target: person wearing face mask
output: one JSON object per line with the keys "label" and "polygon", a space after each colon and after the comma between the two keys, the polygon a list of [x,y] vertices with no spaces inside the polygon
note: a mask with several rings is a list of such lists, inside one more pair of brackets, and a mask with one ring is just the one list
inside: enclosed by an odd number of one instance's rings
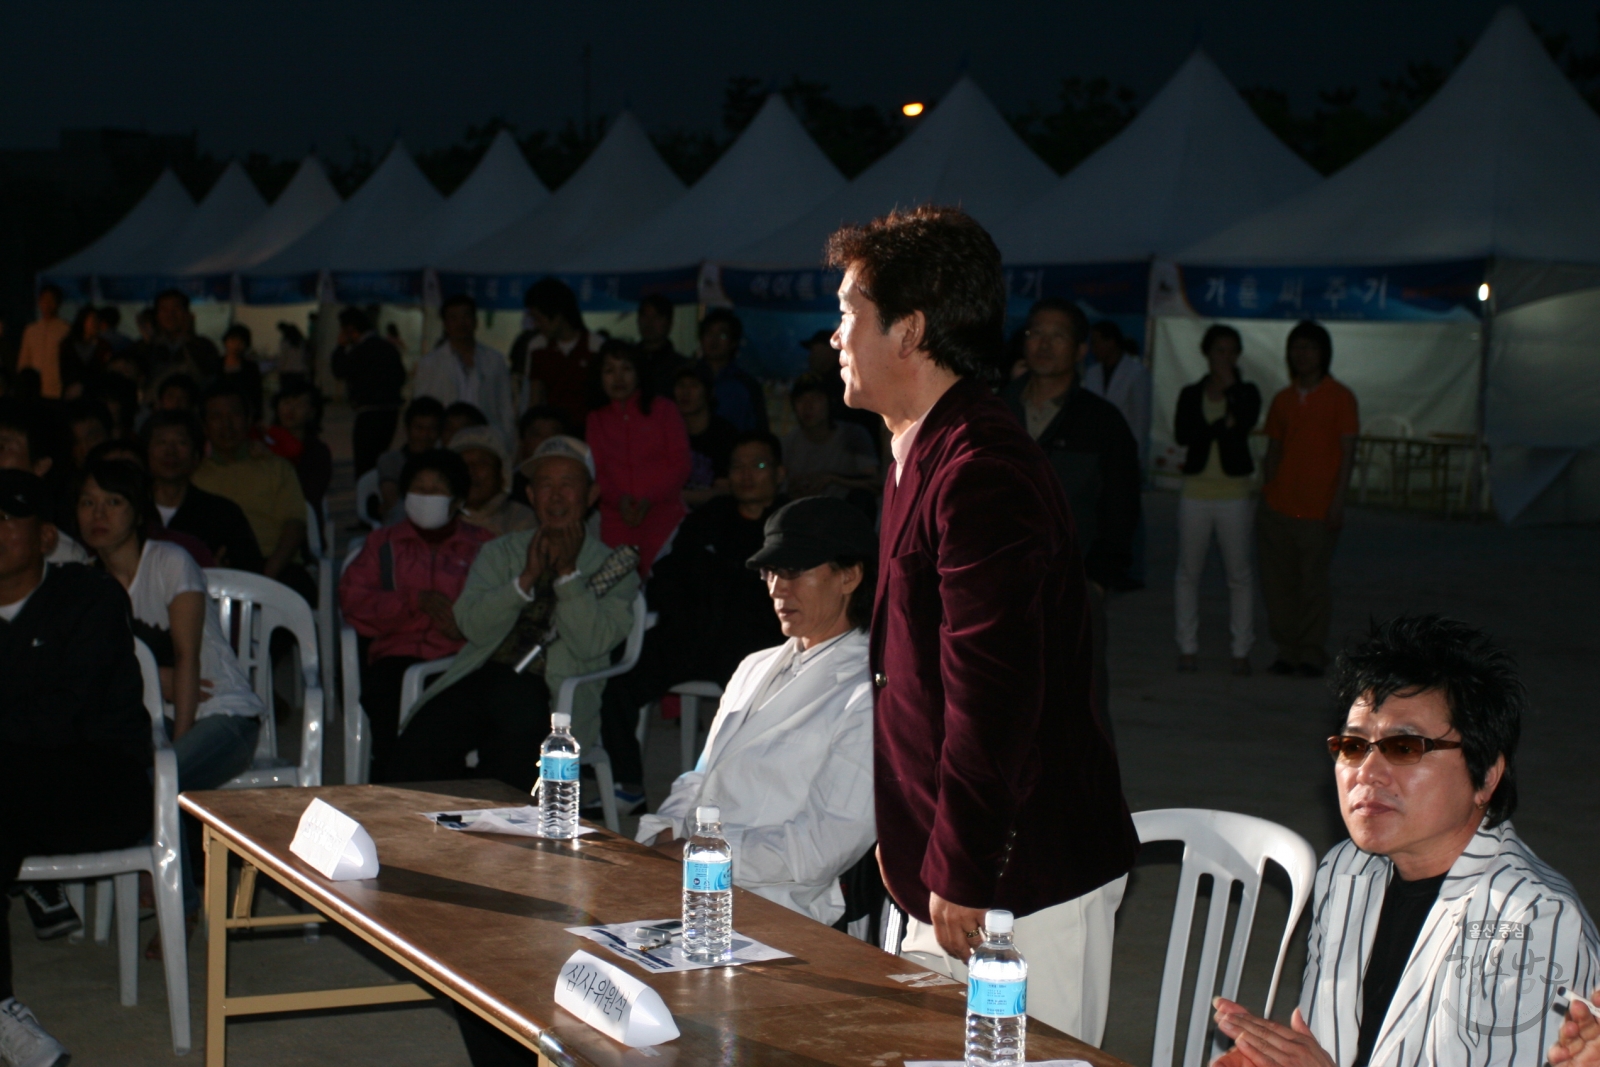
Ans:
{"label": "person wearing face mask", "polygon": [[493,532],[464,522],[459,515],[468,495],[471,478],[464,459],[452,450],[432,449],[410,457],[400,475],[405,520],[373,531],[340,580],[340,602],[345,617],[365,641],[361,673],[361,702],[372,727],[372,782],[387,781],[397,735],[401,685],[406,670],[415,663],[456,654],[465,641],[452,610],[481,547],[493,538]]}

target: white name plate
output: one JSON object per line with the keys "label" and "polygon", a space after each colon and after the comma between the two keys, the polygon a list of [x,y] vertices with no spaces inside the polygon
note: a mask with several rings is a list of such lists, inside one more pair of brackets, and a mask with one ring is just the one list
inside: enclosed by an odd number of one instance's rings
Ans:
{"label": "white name plate", "polygon": [[673,1040],[680,1035],[669,1010],[653,989],[619,968],[579,949],[564,964],[556,982],[555,999],[557,1004],[614,1040],[631,1047],[645,1047]]}
{"label": "white name plate", "polygon": [[374,842],[368,833],[357,821],[320,799],[313,799],[301,817],[290,851],[330,880],[355,880],[375,877],[379,871],[379,863]]}

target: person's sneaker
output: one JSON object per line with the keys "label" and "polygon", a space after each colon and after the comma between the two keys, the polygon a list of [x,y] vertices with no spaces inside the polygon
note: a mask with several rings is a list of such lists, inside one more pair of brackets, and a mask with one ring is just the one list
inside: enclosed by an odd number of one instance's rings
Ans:
{"label": "person's sneaker", "polygon": [[13,996],[0,1002],[0,1059],[15,1067],[66,1067],[71,1058],[66,1049],[43,1029],[32,1012]]}
{"label": "person's sneaker", "polygon": [[1283,659],[1278,659],[1271,664],[1268,669],[1270,673],[1278,675],[1291,676],[1297,673],[1297,669],[1294,665]]}
{"label": "person's sneaker", "polygon": [[22,895],[38,940],[52,940],[72,933],[82,929],[82,921],[66,897],[63,886],[56,882],[24,882]]}

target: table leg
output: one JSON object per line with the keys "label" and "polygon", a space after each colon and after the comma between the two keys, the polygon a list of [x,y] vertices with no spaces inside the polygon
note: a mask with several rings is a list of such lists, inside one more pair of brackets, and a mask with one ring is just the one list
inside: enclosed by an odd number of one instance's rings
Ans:
{"label": "table leg", "polygon": [[206,827],[204,835],[206,872],[205,883],[207,926],[206,1067],[225,1067],[226,1049],[225,1017],[224,1010],[227,985],[227,925],[228,911],[226,898],[229,851],[223,840]]}

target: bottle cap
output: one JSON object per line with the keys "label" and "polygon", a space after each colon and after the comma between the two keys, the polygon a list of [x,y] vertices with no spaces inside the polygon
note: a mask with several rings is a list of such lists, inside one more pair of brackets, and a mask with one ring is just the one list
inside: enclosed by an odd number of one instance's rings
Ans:
{"label": "bottle cap", "polygon": [[1008,934],[1012,932],[1014,923],[1013,913],[1008,910],[994,909],[987,912],[984,923],[986,931],[990,934]]}
{"label": "bottle cap", "polygon": [[571,722],[571,717],[570,713],[557,712],[551,714],[551,725],[553,729],[565,729],[570,728]]}
{"label": "bottle cap", "polygon": [[713,805],[703,805],[696,808],[696,821],[701,824],[716,823],[720,822],[720,807]]}

